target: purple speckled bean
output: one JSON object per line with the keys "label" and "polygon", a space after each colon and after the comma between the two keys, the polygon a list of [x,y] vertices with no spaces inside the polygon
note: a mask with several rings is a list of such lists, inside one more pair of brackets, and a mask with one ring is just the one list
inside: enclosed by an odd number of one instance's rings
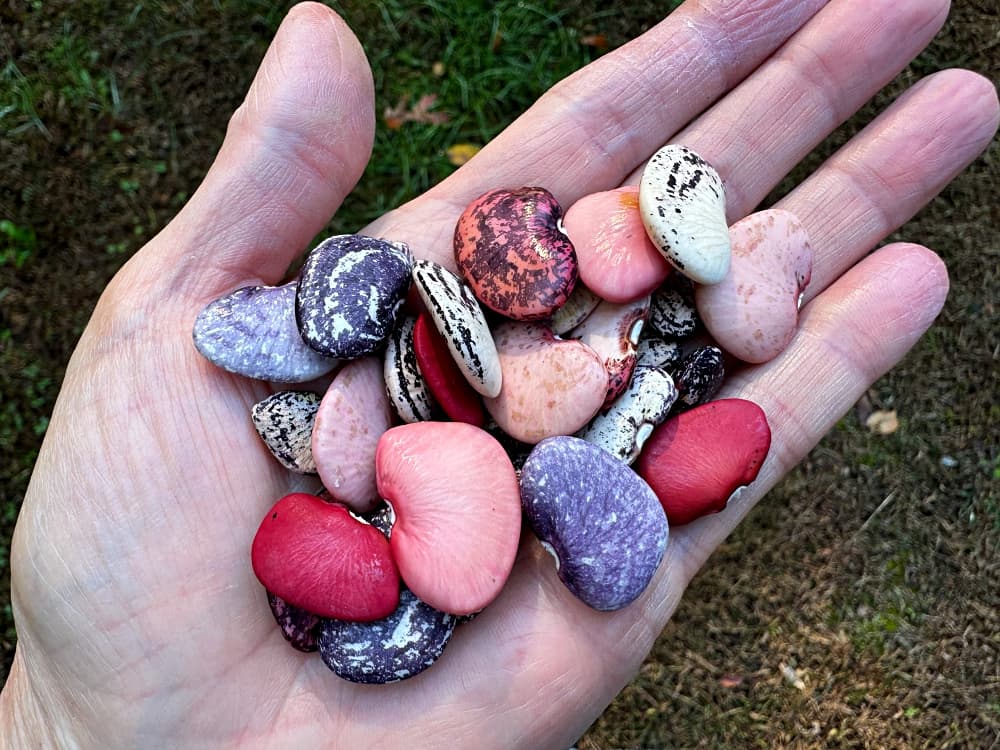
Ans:
{"label": "purple speckled bean", "polygon": [[329,238],[316,247],[306,259],[301,272],[295,310],[301,336],[310,347],[325,355],[345,359],[355,359],[379,349],[389,337],[394,327],[397,315],[411,283],[412,256],[406,245],[359,235],[342,235]]}
{"label": "purple speckled bean", "polygon": [[635,600],[647,586],[662,559],[668,538],[668,524],[660,502],[646,483],[626,465],[602,449],[578,438],[561,436],[539,442],[521,470],[522,507],[535,534],[557,559],[559,577],[571,592],[592,608],[605,611],[620,609]]}
{"label": "purple speckled bean", "polygon": [[318,639],[318,629],[321,618],[302,609],[289,604],[273,593],[267,592],[268,602],[272,613],[284,637],[294,649],[305,652],[312,652],[319,650]]}
{"label": "purple speckled bean", "polygon": [[389,617],[369,623],[359,623],[336,620],[323,620],[320,626],[319,649],[324,663],[340,677],[355,683],[380,684],[396,682],[414,676],[434,663],[443,652],[455,628],[456,618],[452,615],[441,612],[420,601],[410,590],[402,589],[399,606]]}
{"label": "purple speckled bean", "polygon": [[256,286],[241,288],[208,304],[197,317],[193,330],[194,344],[199,352],[219,368],[250,378],[286,383],[293,383],[309,381],[333,370],[340,361],[317,353],[302,340],[295,319],[296,281],[278,287]]}

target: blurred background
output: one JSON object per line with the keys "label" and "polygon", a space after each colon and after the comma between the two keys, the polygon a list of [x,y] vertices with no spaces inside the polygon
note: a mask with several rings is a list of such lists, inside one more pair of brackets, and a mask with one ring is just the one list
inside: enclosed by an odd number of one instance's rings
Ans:
{"label": "blurred background", "polygon": [[[878,382],[797,470],[766,498],[715,555],[696,581],[639,673],[577,744],[581,750],[618,747],[775,747],[1000,748],[1000,330],[996,307],[1000,302],[1000,153],[996,144],[895,237],[927,244],[945,257],[952,275],[952,293],[938,322],[901,366]],[[0,7],[0,599],[0,675],[6,676],[16,641],[9,601],[8,542],[68,359],[104,285],[127,258],[169,221],[195,190],[289,3],[258,0],[2,0]],[[374,68],[378,119],[374,153],[364,178],[325,233],[351,232],[448,175],[554,82],[656,24],[677,2],[590,2],[450,0],[331,1],[357,32]],[[767,202],[780,197],[908,86],[933,71],[960,65],[1000,80],[1000,7],[995,0],[956,0],[944,32],[898,79],[802,164]]]}

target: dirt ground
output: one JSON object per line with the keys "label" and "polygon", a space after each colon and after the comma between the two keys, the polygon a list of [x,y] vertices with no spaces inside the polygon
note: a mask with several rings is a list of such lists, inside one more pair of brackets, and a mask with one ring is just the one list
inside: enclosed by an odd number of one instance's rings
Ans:
{"label": "dirt ground", "polygon": [[[942,317],[902,365],[878,382],[797,470],[763,501],[699,575],[641,671],[577,745],[580,749],[673,747],[1000,748],[1000,320],[1000,148],[996,144],[897,236],[935,248],[948,262],[953,287]],[[101,290],[118,267],[184,204],[207,168],[285,6],[257,0],[199,4],[190,2],[110,3],[88,0],[53,2],[0,1],[0,313],[0,582],[2,661],[5,675],[16,639],[9,607],[7,544],[68,358]],[[801,177],[907,86],[934,70],[961,65],[1000,81],[1000,9],[995,0],[956,0],[944,33],[890,88],[801,166]],[[663,3],[631,3],[615,14],[583,1],[564,11],[558,22],[598,53],[649,27]],[[397,104],[396,80],[405,80],[414,59],[381,52],[393,43],[381,14],[348,2],[339,5],[378,64],[379,107]],[[407,197],[378,151],[362,192],[330,228],[356,229],[373,209]],[[899,429],[884,435],[870,431],[864,421],[876,410],[896,411]],[[377,149],[426,127],[390,132],[381,121]],[[441,158],[421,179],[433,181],[452,168]]]}

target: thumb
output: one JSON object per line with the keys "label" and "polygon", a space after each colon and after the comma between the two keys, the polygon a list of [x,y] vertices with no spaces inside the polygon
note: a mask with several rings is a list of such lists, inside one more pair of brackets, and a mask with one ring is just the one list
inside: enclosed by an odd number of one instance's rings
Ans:
{"label": "thumb", "polygon": [[361,45],[341,17],[322,4],[309,2],[294,6],[282,23],[261,64],[244,101],[231,118],[225,140],[205,180],[178,216],[131,261],[129,271],[139,273],[141,286],[153,285],[185,296],[197,306],[240,285],[278,282],[292,261],[322,229],[361,176],[370,155],[374,136],[374,95],[372,77]]}

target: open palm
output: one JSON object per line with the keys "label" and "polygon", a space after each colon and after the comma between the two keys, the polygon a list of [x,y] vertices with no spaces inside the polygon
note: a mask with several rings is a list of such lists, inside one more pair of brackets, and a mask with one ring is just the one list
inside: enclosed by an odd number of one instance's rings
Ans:
{"label": "open palm", "polygon": [[[359,178],[372,145],[374,110],[371,76],[359,45],[342,21],[324,6],[304,3],[286,18],[202,188],[172,223],[130,261],[108,286],[71,361],[17,527],[12,554],[13,600],[20,644],[2,700],[3,729],[31,746],[47,741],[95,747],[233,746],[456,747],[565,747],[579,736],[637,670],[696,570],[760,497],[800,460],[869,385],[903,356],[938,314],[947,292],[947,273],[932,251],[898,243],[868,254],[983,150],[997,128],[997,97],[990,82],[965,71],[946,71],[921,82],[782,201],[809,229],[817,255],[798,334],[778,360],[732,374],[721,394],[747,397],[763,405],[773,428],[773,448],[757,482],[724,512],[672,532],[664,563],[641,600],[615,614],[593,612],[568,594],[537,544],[526,542],[502,596],[475,620],[459,628],[439,664],[411,680],[388,686],[357,686],[335,678],[315,655],[300,654],[284,644],[250,568],[249,545],[263,512],[279,497],[311,481],[283,471],[266,453],[248,418],[251,405],[268,394],[267,386],[216,369],[197,354],[190,339],[194,318],[207,302],[242,285],[277,282]],[[649,33],[560,83],[456,175],[363,231],[407,243],[416,254],[452,266],[451,237],[457,216],[471,199],[493,187],[545,186],[567,207],[586,194],[634,181],[645,160],[668,140],[691,146],[725,178],[730,222],[749,213],[796,163],[913,58],[945,21],[946,0],[692,0]]]}

